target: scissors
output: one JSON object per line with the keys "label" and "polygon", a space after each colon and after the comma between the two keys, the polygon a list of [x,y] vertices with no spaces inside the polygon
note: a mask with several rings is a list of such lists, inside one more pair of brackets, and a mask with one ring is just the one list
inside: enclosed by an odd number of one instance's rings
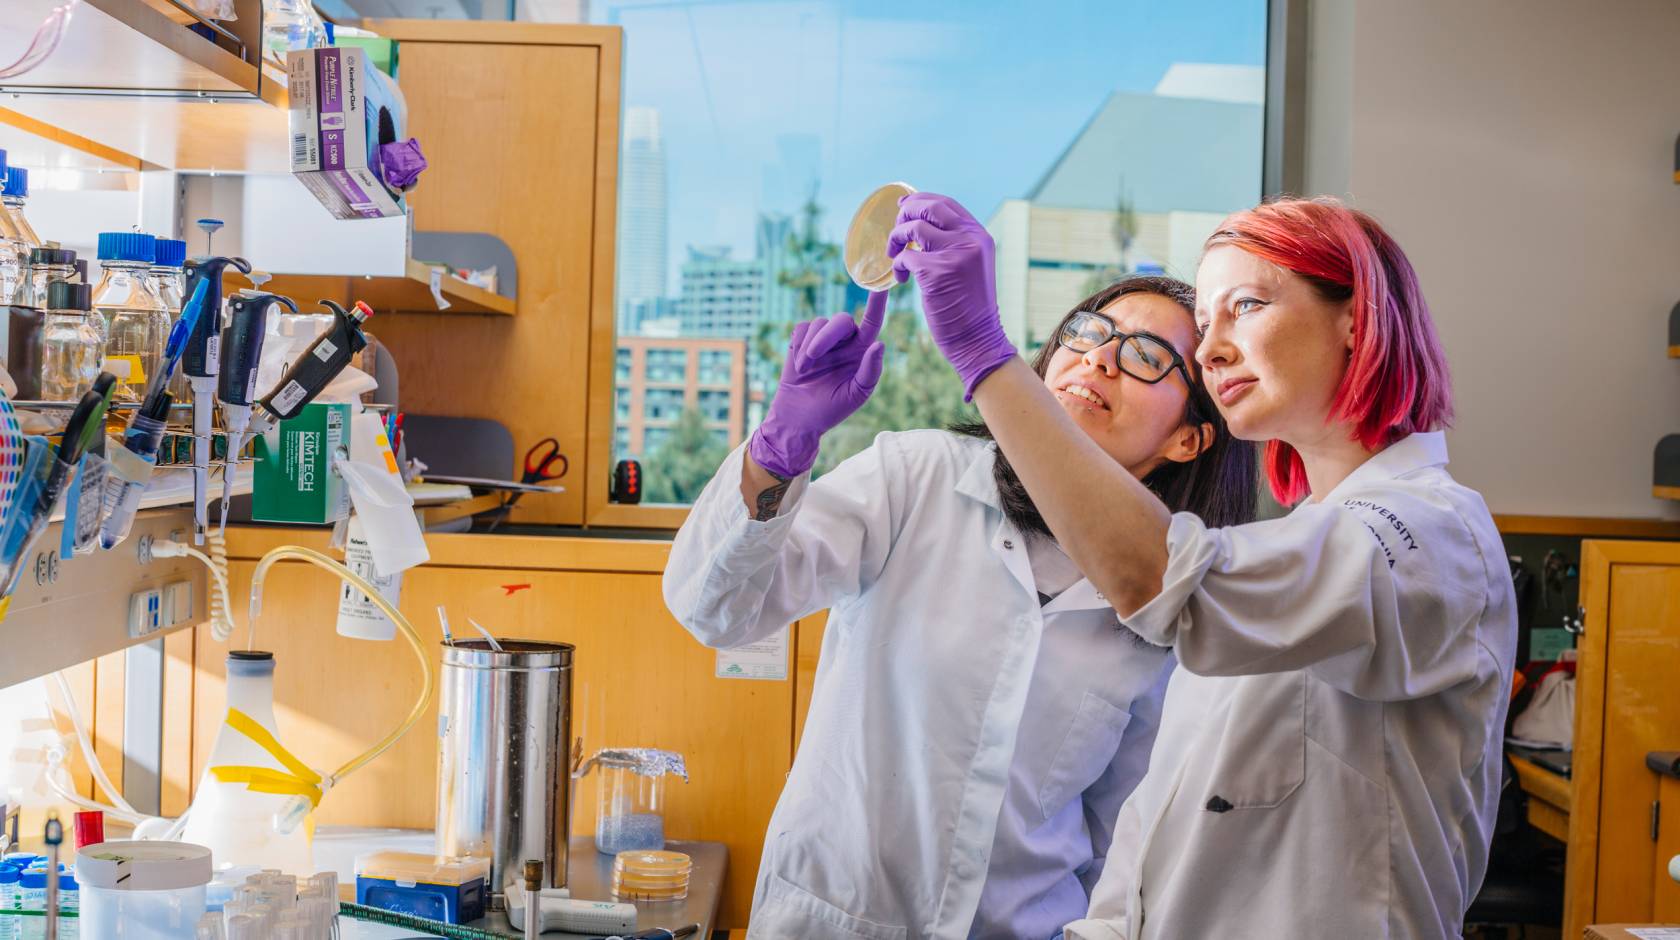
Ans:
{"label": "scissors", "polygon": [[[529,484],[537,484],[562,478],[569,469],[569,462],[565,456],[560,453],[557,439],[548,436],[537,443],[525,454],[523,482]],[[557,462],[559,466],[556,471],[555,467]]]}
{"label": "scissors", "polygon": [[[559,450],[558,441],[551,436],[541,440],[526,452],[521,483],[536,485],[563,478],[569,469],[569,461]],[[487,528],[491,532],[506,519],[515,505],[524,494],[516,491],[497,511],[497,515]]]}

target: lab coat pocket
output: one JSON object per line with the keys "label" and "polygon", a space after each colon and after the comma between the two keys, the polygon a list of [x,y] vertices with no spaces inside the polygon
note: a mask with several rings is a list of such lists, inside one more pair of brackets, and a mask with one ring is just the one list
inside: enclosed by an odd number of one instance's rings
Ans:
{"label": "lab coat pocket", "polygon": [[1130,712],[1111,703],[1094,693],[1087,691],[1052,761],[1038,795],[1042,814],[1047,821],[1099,778],[1113,760],[1125,730],[1131,719]]}
{"label": "lab coat pocket", "polygon": [[766,887],[766,895],[753,912],[750,936],[769,938],[805,938],[809,940],[855,940],[903,940],[908,936],[906,927],[885,925],[849,914],[778,875],[771,874]]}
{"label": "lab coat pocket", "polygon": [[1305,715],[1308,673],[1296,672],[1248,677],[1236,681],[1245,684],[1230,700],[1231,713],[1225,724],[1224,739],[1213,748],[1214,764],[1208,777],[1210,792],[1202,796],[1211,812],[1248,808],[1267,808],[1279,806],[1301,787],[1306,771]]}

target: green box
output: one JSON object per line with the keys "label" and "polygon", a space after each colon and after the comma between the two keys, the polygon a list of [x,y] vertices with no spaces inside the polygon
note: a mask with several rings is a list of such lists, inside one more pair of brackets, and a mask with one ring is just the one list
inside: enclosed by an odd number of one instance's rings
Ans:
{"label": "green box", "polygon": [[1575,648],[1575,636],[1567,630],[1559,628],[1533,628],[1530,633],[1530,661],[1555,662],[1562,658],[1562,653]]}
{"label": "green box", "polygon": [[333,45],[341,47],[355,47],[364,49],[368,54],[369,60],[373,67],[391,77],[396,78],[398,51],[398,44],[393,40],[381,37],[359,37],[337,36]]}
{"label": "green box", "polygon": [[334,455],[347,455],[351,408],[348,403],[314,404],[307,405],[296,417],[285,420],[257,440],[252,515],[256,521],[313,524],[333,523],[348,516],[350,505],[347,484],[333,466]]}

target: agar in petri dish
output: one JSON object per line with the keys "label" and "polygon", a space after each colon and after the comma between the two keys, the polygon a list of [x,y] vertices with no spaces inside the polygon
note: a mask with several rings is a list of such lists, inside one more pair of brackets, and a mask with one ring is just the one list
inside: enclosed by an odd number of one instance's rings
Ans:
{"label": "agar in petri dish", "polygon": [[888,239],[897,222],[900,199],[917,191],[905,182],[893,182],[879,188],[869,195],[854,214],[847,233],[844,257],[847,273],[859,286],[871,291],[886,290],[896,284],[891,261],[886,254]]}

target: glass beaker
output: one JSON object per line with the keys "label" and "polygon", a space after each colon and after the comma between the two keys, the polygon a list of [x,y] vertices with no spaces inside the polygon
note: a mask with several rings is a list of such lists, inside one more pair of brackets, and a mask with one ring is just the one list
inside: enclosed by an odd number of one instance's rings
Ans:
{"label": "glass beaker", "polygon": [[682,755],[655,749],[607,749],[598,752],[580,766],[575,776],[582,778],[592,766],[599,768],[595,841],[599,852],[613,856],[626,851],[663,849],[665,844],[664,815],[665,808],[664,787],[666,776],[674,774],[688,779]]}

